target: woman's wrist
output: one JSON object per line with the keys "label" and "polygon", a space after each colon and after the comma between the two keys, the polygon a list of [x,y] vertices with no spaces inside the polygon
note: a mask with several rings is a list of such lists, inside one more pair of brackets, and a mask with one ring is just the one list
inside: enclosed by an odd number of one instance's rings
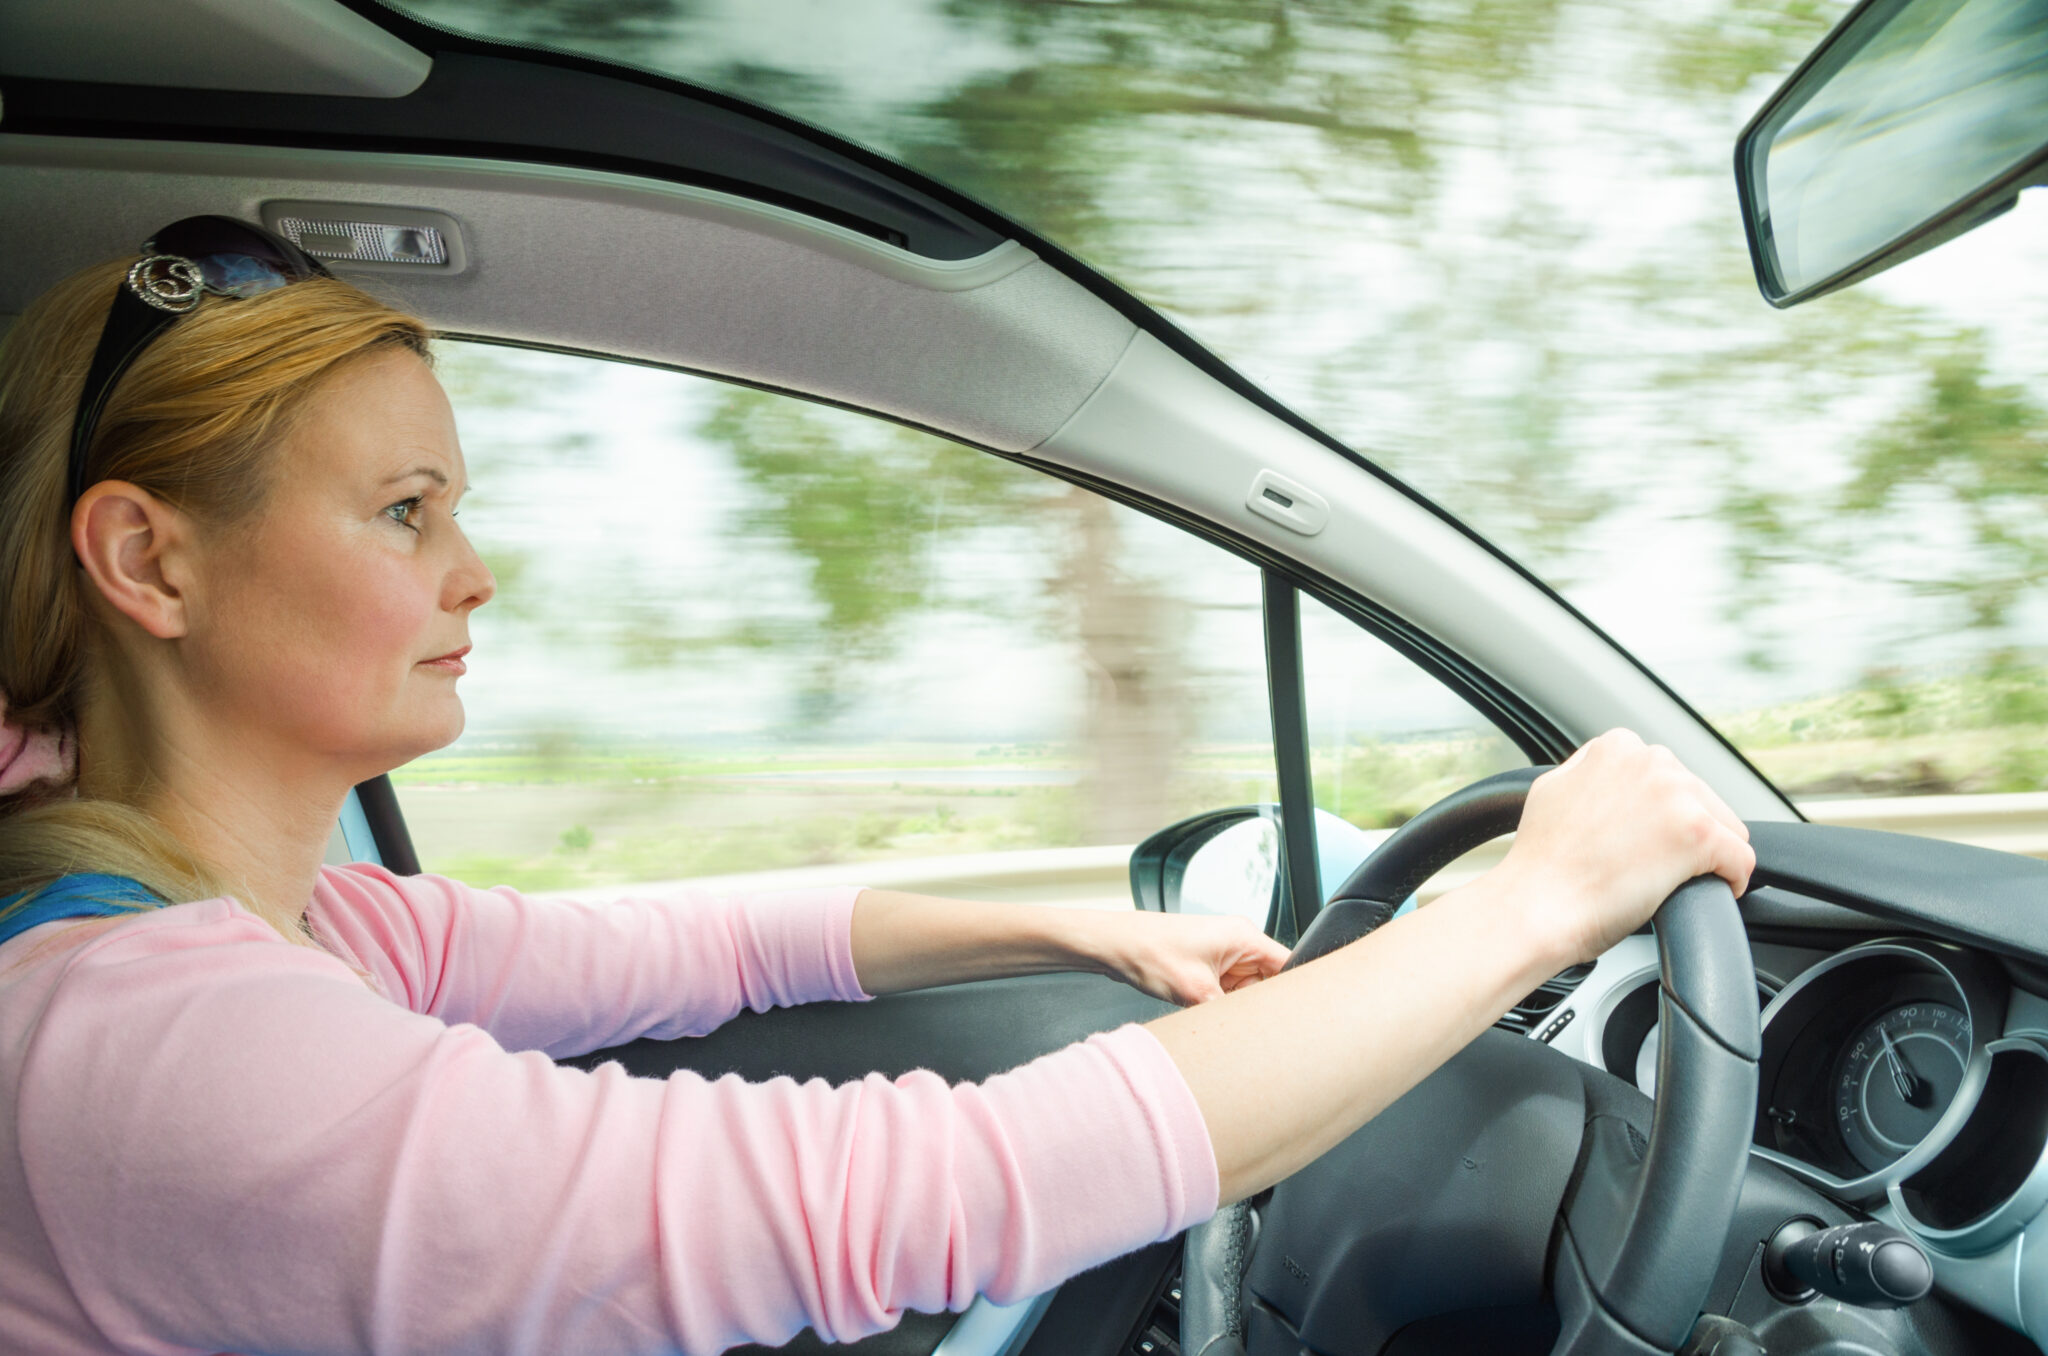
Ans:
{"label": "woman's wrist", "polygon": [[1503,947],[1507,964],[1519,967],[1524,977],[1532,977],[1532,987],[1580,961],[1581,939],[1569,922],[1570,912],[1556,896],[1560,883],[1542,871],[1531,871],[1513,859],[1503,861],[1479,877],[1439,900],[1438,905],[1460,896],[1459,906],[1472,912],[1472,935],[1494,939]]}
{"label": "woman's wrist", "polygon": [[851,927],[854,966],[865,991],[875,994],[975,980],[1075,969],[1111,973],[1117,948],[1102,920],[1113,915],[1037,905],[1010,903],[990,904],[868,888],[857,896]]}
{"label": "woman's wrist", "polygon": [[1114,976],[1121,974],[1122,955],[1117,938],[1117,924],[1123,920],[1123,914],[1089,909],[1072,909],[1037,906],[1028,922],[1032,933],[1032,942],[1046,958],[1061,968]]}

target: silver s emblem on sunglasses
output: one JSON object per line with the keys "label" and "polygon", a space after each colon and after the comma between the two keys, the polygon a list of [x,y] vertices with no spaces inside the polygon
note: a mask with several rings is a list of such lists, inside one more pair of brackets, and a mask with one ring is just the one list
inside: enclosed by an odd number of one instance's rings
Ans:
{"label": "silver s emblem on sunglasses", "polygon": [[126,286],[142,301],[160,310],[176,313],[189,312],[197,306],[206,287],[199,266],[190,260],[176,255],[156,254],[143,257],[131,267],[126,276]]}

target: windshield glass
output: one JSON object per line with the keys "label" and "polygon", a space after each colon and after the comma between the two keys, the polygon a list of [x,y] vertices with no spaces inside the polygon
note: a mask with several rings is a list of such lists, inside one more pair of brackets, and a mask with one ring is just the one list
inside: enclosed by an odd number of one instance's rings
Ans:
{"label": "windshield glass", "polygon": [[1836,0],[1457,0],[1376,7],[1314,0],[1175,0],[1050,4],[1026,0],[632,0],[404,0],[408,14],[460,30],[633,63],[753,99],[865,143],[984,199],[1103,269],[1288,403],[1430,494],[1530,565],[1651,666],[1797,797],[2038,790],[2048,778],[2041,583],[2048,570],[2048,401],[2035,393],[2048,353],[2048,229],[2030,207],[1863,286],[1784,314],[1758,299],[1735,205],[1729,157],[1739,127],[1847,7]]}

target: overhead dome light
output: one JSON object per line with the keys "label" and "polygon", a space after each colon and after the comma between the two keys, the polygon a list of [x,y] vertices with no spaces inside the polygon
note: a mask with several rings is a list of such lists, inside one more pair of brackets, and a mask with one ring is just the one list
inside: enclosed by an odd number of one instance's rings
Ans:
{"label": "overhead dome light", "polygon": [[392,271],[458,273],[467,265],[460,233],[453,219],[444,213],[368,205],[297,202],[268,202],[261,209],[265,225],[328,264]]}
{"label": "overhead dome light", "polygon": [[286,216],[279,221],[279,232],[309,253],[324,260],[369,261],[393,263],[442,265],[448,260],[443,233],[431,228],[348,221],[344,222],[314,221]]}

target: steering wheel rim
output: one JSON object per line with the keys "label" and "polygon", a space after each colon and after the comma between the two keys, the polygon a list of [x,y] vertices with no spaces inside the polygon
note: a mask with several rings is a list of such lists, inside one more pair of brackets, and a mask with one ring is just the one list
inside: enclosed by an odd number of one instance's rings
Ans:
{"label": "steering wheel rim", "polygon": [[[1552,1356],[1603,1356],[1611,1352],[1673,1352],[1685,1341],[1708,1294],[1740,1193],[1753,1119],[1760,1040],[1753,963],[1734,896],[1717,877],[1687,881],[1659,907],[1652,924],[1659,951],[1661,1024],[1657,1092],[1647,1143],[1639,1152],[1596,1144],[1590,1120],[1575,1186],[1559,1211],[1563,1226],[1551,1285],[1561,1329]],[[1530,786],[1548,767],[1500,773],[1454,792],[1406,823],[1339,887],[1294,950],[1290,968],[1347,944],[1382,924],[1421,883],[1460,855],[1516,828]],[[1189,1233],[1184,1322],[1208,1325],[1182,1334],[1189,1356],[1238,1349],[1229,1312],[1241,1305],[1241,1292],[1207,1294],[1243,1278],[1243,1217],[1235,1213]]]}

